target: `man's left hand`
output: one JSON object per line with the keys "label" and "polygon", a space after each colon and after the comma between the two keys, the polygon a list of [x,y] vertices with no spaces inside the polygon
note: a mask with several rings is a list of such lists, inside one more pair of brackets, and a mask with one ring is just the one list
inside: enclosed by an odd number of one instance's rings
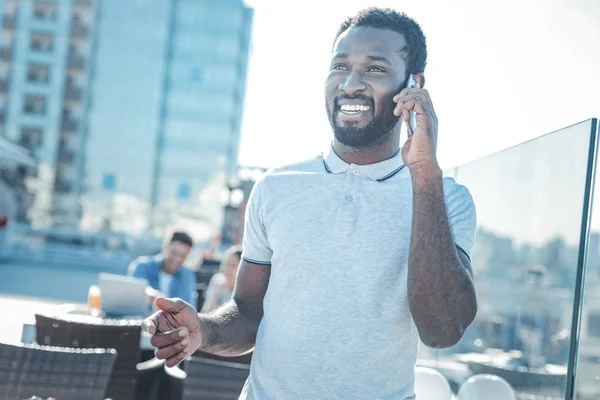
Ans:
{"label": "man's left hand", "polygon": [[434,171],[439,170],[436,154],[438,126],[438,120],[428,91],[420,88],[418,83],[412,88],[405,88],[397,95],[392,99],[398,104],[394,110],[394,115],[402,117],[406,124],[409,124],[410,111],[415,111],[416,115],[416,128],[411,136],[409,136],[402,149],[402,156],[404,164],[414,173],[421,170]]}

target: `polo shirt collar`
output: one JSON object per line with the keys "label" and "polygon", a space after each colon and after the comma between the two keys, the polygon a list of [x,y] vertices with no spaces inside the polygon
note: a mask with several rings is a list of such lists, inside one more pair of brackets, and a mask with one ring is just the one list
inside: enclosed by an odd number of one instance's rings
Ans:
{"label": "polo shirt collar", "polygon": [[[391,158],[377,163],[365,165],[354,165],[372,180],[380,182],[390,178],[402,170],[405,166],[402,160],[401,150],[399,149],[397,153]],[[323,153],[323,163],[326,172],[332,174],[338,174],[346,172],[351,166],[351,165],[342,160],[335,152],[331,144],[326,152]]]}

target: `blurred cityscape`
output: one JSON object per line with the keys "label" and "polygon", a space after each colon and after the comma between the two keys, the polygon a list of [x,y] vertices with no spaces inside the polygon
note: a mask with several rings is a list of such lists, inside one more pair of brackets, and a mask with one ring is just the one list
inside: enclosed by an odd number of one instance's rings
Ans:
{"label": "blurred cityscape", "polygon": [[[205,238],[222,224],[223,207],[235,185],[240,129],[245,90],[253,10],[239,1],[99,1],[89,0],[57,1],[30,1],[2,0],[0,4],[2,19],[0,58],[0,113],[1,137],[24,148],[36,162],[5,167],[1,174],[17,198],[17,220],[37,228],[67,228],[85,231],[107,231],[135,235],[160,236],[169,225],[186,225]],[[239,203],[244,199],[234,193],[233,200]]]}
{"label": "blurred cityscape", "polygon": [[[238,165],[237,160],[254,10],[239,0],[105,0],[0,0],[0,217],[8,215],[8,223],[0,226],[0,294],[85,303],[88,287],[95,283],[98,272],[125,273],[129,262],[137,256],[158,253],[165,230],[173,225],[190,231],[197,243],[188,264],[197,271],[206,257],[218,258],[222,249],[241,242],[245,204],[254,182],[264,169]],[[485,218],[492,218],[483,193],[492,186],[461,172],[459,181],[472,189],[481,219],[473,259],[480,314],[457,346],[438,352],[421,347],[421,363],[435,367],[446,375],[455,389],[473,373],[493,373],[506,379],[519,393],[521,399],[564,399],[572,340],[574,305],[583,244],[570,238],[581,230],[581,206],[588,174],[587,157],[568,159],[581,161],[579,169],[568,163],[567,174],[579,177],[573,190],[561,190],[565,204],[574,206],[576,218],[567,220],[565,232],[543,240],[517,240],[521,220],[513,224],[516,234],[498,229]],[[577,400],[600,399],[600,232],[591,232],[587,246],[583,304],[578,335]],[[542,221],[556,210],[550,186],[530,189],[542,194],[538,203],[524,209]],[[540,181],[540,175],[523,173],[519,178],[525,182]],[[589,133],[576,152],[588,156]],[[554,158],[550,151],[540,151],[543,166]],[[508,191],[503,195],[522,202],[523,193]],[[477,164],[464,171],[486,170]],[[509,185],[519,179],[504,175]],[[566,131],[553,134],[554,138],[568,135]],[[496,158],[490,169],[503,164]]]}
{"label": "blurred cityscape", "polygon": [[[574,295],[579,247],[568,245],[563,238],[557,237],[538,247],[529,243],[517,244],[509,237],[498,234],[481,227],[477,233],[477,244],[472,257],[479,302],[478,317],[459,344],[450,349],[435,351],[424,350],[420,356],[431,358],[446,365],[450,375],[461,370],[455,365],[456,361],[468,364],[471,373],[490,373],[504,377],[512,386],[521,390],[522,398],[541,398],[563,399],[570,347]],[[581,328],[579,340],[578,383],[578,399],[597,399],[600,395],[597,372],[600,361],[600,254],[600,233],[592,232],[590,238],[586,279],[586,296],[581,317]]]}

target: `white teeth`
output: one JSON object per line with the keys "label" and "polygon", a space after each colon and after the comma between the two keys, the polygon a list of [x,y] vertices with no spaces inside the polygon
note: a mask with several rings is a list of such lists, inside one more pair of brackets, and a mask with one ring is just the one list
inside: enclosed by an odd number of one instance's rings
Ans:
{"label": "white teeth", "polygon": [[351,105],[345,104],[340,107],[342,111],[349,111],[353,112],[362,111],[362,112],[367,111],[371,109],[371,107],[366,105]]}

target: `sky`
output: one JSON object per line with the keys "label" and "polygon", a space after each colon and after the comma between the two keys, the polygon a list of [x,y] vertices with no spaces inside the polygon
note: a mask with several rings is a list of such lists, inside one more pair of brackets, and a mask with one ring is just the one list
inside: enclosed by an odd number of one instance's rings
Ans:
{"label": "sky", "polygon": [[342,21],[359,10],[371,6],[391,7],[407,13],[421,24],[428,41],[428,65],[425,71],[426,83],[439,119],[438,160],[444,169],[462,164],[589,118],[600,116],[600,2],[595,0],[507,0],[494,2],[469,0],[439,1],[434,0],[402,1],[327,0],[318,1],[246,0],[255,12],[239,160],[242,166],[274,167],[318,154],[332,141],[332,133],[325,113],[323,88],[329,65],[329,57],[334,34]]}

